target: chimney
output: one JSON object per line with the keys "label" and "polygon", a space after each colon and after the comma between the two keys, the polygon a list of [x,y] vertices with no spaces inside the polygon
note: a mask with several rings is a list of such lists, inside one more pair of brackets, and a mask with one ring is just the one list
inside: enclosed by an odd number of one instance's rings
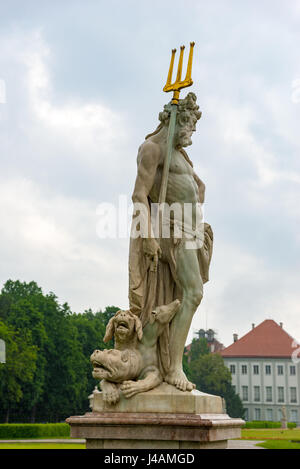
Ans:
{"label": "chimney", "polygon": [[238,334],[234,333],[233,336],[233,342],[236,342],[238,339]]}
{"label": "chimney", "polygon": [[252,325],[252,331],[255,327],[255,324],[253,322]]}
{"label": "chimney", "polygon": [[280,322],[280,327],[283,328],[283,324],[284,323]]}

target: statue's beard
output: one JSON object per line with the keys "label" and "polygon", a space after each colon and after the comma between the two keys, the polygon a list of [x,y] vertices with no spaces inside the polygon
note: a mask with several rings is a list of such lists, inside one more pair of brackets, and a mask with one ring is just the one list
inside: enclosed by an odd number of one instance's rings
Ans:
{"label": "statue's beard", "polygon": [[186,147],[192,145],[191,133],[188,131],[184,129],[182,129],[177,133],[176,142],[176,146],[179,147]]}

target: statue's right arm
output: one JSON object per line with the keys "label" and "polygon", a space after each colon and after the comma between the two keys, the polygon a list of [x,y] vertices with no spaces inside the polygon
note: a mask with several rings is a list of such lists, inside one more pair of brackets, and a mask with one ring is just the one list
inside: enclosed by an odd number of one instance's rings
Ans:
{"label": "statue's right arm", "polygon": [[160,149],[158,145],[150,141],[146,141],[140,146],[138,154],[138,167],[134,190],[132,197],[133,203],[140,203],[148,205],[148,196],[154,183],[155,177],[160,160]]}
{"label": "statue's right arm", "polygon": [[154,183],[156,174],[160,161],[160,147],[155,143],[149,140],[143,143],[139,149],[138,156],[138,167],[134,190],[132,196],[132,200],[136,208],[138,204],[142,204],[144,217],[142,230],[144,239],[143,242],[144,250],[145,254],[151,258],[156,257],[160,252],[160,248],[153,236],[151,229],[151,216],[148,197]]}

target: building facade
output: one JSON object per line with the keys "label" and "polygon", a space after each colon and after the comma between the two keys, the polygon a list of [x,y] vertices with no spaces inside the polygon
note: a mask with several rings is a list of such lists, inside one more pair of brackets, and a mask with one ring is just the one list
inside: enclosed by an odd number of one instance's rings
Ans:
{"label": "building facade", "polygon": [[252,326],[252,330],[239,340],[235,333],[233,344],[221,351],[225,364],[229,368],[232,378],[232,384],[243,403],[245,410],[245,419],[250,421],[255,420],[278,421],[282,419],[282,412],[285,412],[288,422],[294,422],[300,425],[300,354],[297,356],[300,351],[300,346],[282,327],[272,320],[267,320],[256,327]]}

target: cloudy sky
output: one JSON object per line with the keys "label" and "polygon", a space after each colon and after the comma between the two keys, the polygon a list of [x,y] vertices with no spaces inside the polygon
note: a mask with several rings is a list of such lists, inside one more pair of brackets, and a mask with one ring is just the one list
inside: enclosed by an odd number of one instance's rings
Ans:
{"label": "cloudy sky", "polygon": [[161,1],[113,0],[54,0],[50,2],[12,0],[1,3],[0,22],[0,286],[9,278],[37,282],[45,292],[53,291],[61,302],[67,301],[73,311],[96,310],[110,304],[128,308],[128,238],[100,239],[97,230],[101,214],[98,204],[109,203],[118,206],[120,198],[129,205],[136,173],[136,153],[146,134],[156,128],[159,112],[170,97],[161,91],[167,75],[171,49],[195,40],[192,89],[197,95],[203,115],[188,151],[197,172],[206,185],[205,218],[213,228],[215,239],[210,281],[205,287],[205,297],[194,318],[188,340],[201,327],[215,329],[221,342],[230,345],[233,331],[242,336],[255,324],[269,318],[282,322],[289,333],[300,341],[300,56],[300,0],[262,0],[211,0]]}

